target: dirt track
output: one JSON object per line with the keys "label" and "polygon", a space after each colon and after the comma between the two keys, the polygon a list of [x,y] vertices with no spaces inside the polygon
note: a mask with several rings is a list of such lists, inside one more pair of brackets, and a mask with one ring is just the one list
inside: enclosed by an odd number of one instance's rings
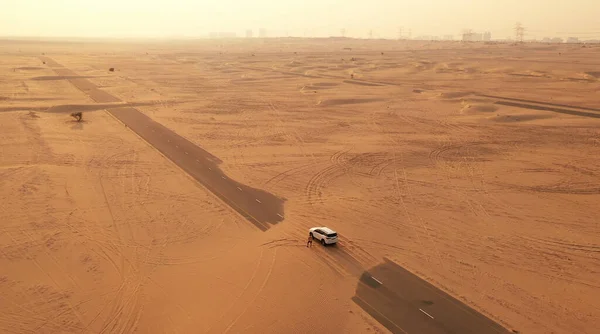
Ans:
{"label": "dirt track", "polygon": [[[7,74],[0,86],[0,213],[0,331],[27,332],[179,332],[286,332],[294,324],[296,331],[386,332],[384,327],[352,301],[362,271],[379,266],[387,257],[508,328],[527,333],[591,333],[600,326],[598,228],[595,211],[600,198],[600,157],[599,80],[593,75],[599,48],[564,46],[526,46],[272,40],[264,44],[241,41],[192,45],[94,44],[79,45],[35,44],[2,45],[2,72]],[[126,103],[220,159],[222,172],[238,182],[285,198],[285,220],[262,233],[105,111]],[[305,248],[307,227],[326,224],[341,232],[340,249]],[[100,105],[68,82],[84,79],[117,99]],[[57,74],[38,59],[42,51],[77,74]],[[71,122],[69,112],[84,111],[84,123]]]}

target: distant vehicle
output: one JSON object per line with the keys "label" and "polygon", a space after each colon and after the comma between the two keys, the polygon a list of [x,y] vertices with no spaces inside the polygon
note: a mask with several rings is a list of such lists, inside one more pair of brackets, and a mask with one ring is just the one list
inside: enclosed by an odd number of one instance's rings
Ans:
{"label": "distant vehicle", "polygon": [[309,230],[309,232],[310,236],[314,239],[319,240],[323,246],[330,244],[334,244],[337,243],[338,239],[337,233],[333,230],[327,227],[314,227]]}

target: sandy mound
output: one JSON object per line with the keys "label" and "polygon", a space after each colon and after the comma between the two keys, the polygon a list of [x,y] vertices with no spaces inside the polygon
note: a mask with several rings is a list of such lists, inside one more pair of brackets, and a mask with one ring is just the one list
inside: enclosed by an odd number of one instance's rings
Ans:
{"label": "sandy mound", "polygon": [[462,98],[468,96],[472,94],[472,92],[462,92],[458,91],[460,92],[448,92],[440,93],[439,96],[444,99],[453,99]]}
{"label": "sandy mound", "polygon": [[375,87],[382,86],[386,86],[386,85],[375,83],[366,82],[362,81],[349,80],[345,80],[342,82],[355,85],[366,86]]}
{"label": "sandy mound", "polygon": [[329,88],[339,86],[339,83],[331,82],[321,82],[319,83],[315,83],[311,84],[312,86],[322,88]]}
{"label": "sandy mound", "polygon": [[592,77],[596,78],[600,78],[600,71],[593,71],[589,72],[586,72],[584,73]]}
{"label": "sandy mound", "polygon": [[484,73],[495,74],[505,74],[507,75],[513,72],[514,70],[514,68],[506,66],[502,66],[504,67],[492,67],[485,69]]}
{"label": "sandy mound", "polygon": [[498,110],[499,109],[497,105],[491,104],[482,104],[464,103],[461,112],[481,112],[485,113],[494,112]]}
{"label": "sandy mound", "polygon": [[465,73],[469,74],[478,72],[479,70],[478,68],[471,66],[467,66],[459,62],[453,63],[440,63],[433,65],[432,70],[436,73]]}
{"label": "sandy mound", "polygon": [[326,82],[323,82],[319,83],[315,83],[303,86],[301,90],[310,90],[312,91],[326,89],[330,89],[336,87],[340,85],[339,83]]}
{"label": "sandy mound", "polygon": [[346,70],[354,68],[356,68],[356,66],[349,64],[340,64],[342,65],[337,65],[337,68],[342,70]]}
{"label": "sandy mound", "polygon": [[529,122],[537,120],[552,118],[554,116],[550,115],[530,114],[511,114],[509,115],[497,115],[489,118],[490,121],[501,123],[510,123],[525,122]]}
{"label": "sandy mound", "polygon": [[231,80],[232,83],[239,83],[252,82],[261,80],[261,78],[243,77],[245,78],[242,78]]}
{"label": "sandy mound", "polygon": [[38,77],[34,77],[29,80],[40,81],[49,81],[62,80],[66,80],[82,78],[94,78],[90,76],[42,76]]}
{"label": "sandy mound", "polygon": [[538,71],[522,71],[524,72],[519,72],[507,73],[512,76],[531,77],[540,78],[545,77],[549,77],[549,75],[547,73]]}
{"label": "sandy mound", "polygon": [[293,60],[283,66],[292,67],[299,67],[305,65],[305,63]]}
{"label": "sandy mound", "polygon": [[40,67],[36,67],[26,66],[24,67],[18,67],[15,69],[19,70],[30,71],[41,70],[44,68]]}
{"label": "sandy mound", "polygon": [[224,69],[219,71],[222,73],[227,74],[239,73],[242,73],[242,71],[233,69]]}
{"label": "sandy mound", "polygon": [[346,99],[332,99],[319,101],[317,105],[322,106],[336,106],[340,105],[361,104],[366,103],[377,102],[382,101],[382,99],[376,98],[350,98]]}

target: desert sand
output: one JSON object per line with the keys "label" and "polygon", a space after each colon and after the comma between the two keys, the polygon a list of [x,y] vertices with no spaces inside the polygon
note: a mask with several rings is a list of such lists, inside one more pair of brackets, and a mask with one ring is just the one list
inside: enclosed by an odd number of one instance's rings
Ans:
{"label": "desert sand", "polygon": [[[384,333],[389,331],[352,301],[361,272],[390,259],[511,330],[527,333],[595,333],[600,326],[600,226],[597,219],[600,200],[600,46],[355,40],[259,39],[243,40],[160,42],[0,42],[0,333],[305,333],[309,332]],[[262,232],[106,111],[126,103],[221,159],[220,167],[229,178],[285,198],[285,219]],[[124,102],[98,104],[41,61],[43,53]],[[325,225],[339,231],[341,248],[305,247],[308,227]],[[83,111],[83,122],[76,122],[68,114]]]}

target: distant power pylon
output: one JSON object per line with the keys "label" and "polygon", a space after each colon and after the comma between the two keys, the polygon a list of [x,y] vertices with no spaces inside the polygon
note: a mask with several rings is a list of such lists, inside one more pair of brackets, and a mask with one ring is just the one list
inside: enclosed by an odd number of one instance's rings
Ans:
{"label": "distant power pylon", "polygon": [[398,30],[398,40],[402,40],[403,38],[403,27],[400,27]]}
{"label": "distant power pylon", "polygon": [[524,39],[525,32],[525,28],[523,26],[520,22],[517,22],[515,26],[515,35],[516,41],[522,43]]}

